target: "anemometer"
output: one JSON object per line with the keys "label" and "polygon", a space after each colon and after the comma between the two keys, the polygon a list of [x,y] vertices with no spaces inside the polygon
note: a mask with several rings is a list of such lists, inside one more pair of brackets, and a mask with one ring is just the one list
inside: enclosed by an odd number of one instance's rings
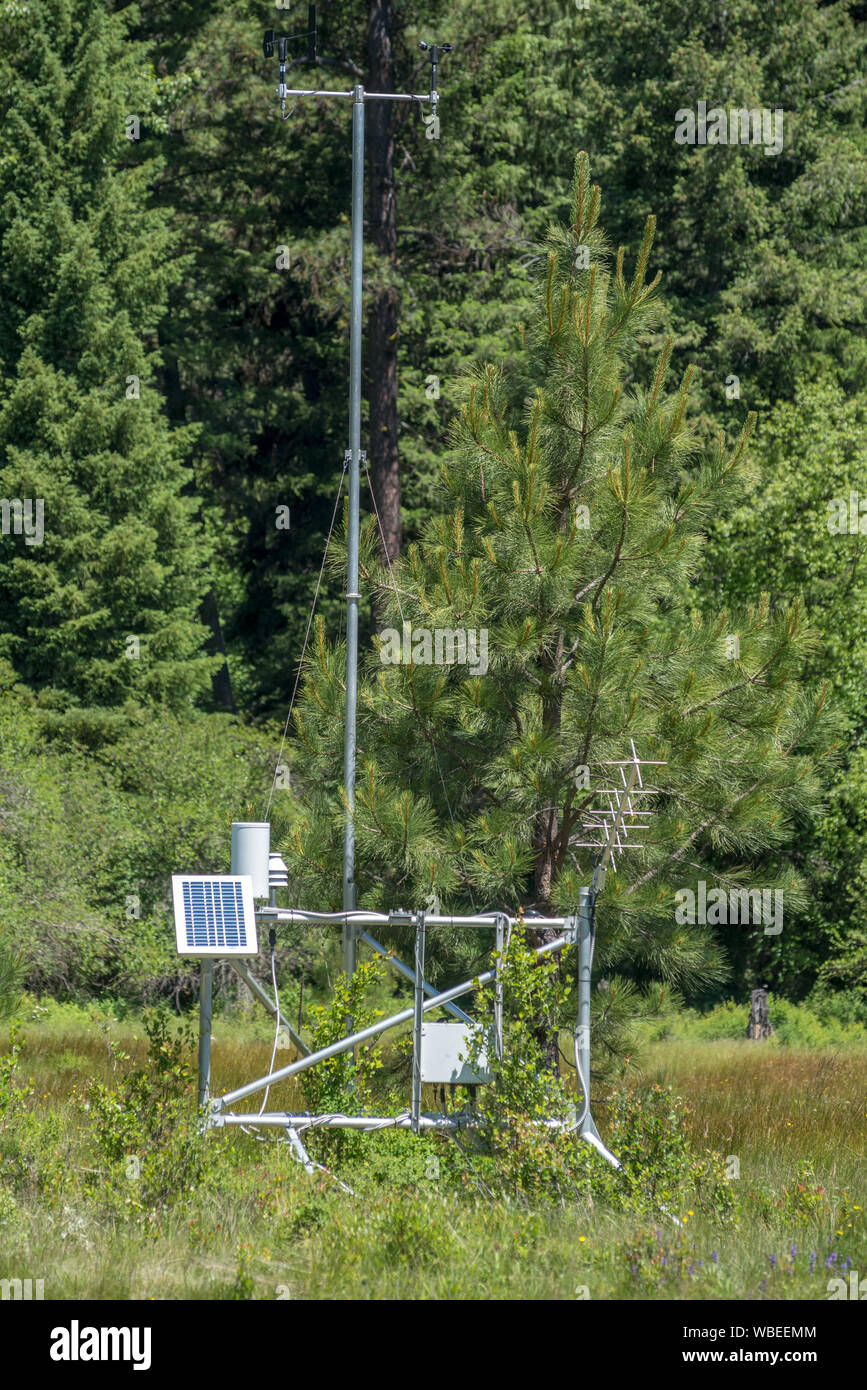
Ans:
{"label": "anemometer", "polygon": [[[334,65],[335,60],[324,57],[317,52],[317,32],[316,5],[308,4],[307,30],[277,38],[273,27],[264,31],[263,52],[265,58],[273,58],[276,50],[279,63],[279,81],[276,92],[281,104],[281,114],[284,120],[291,116],[293,107],[288,116],[285,109],[287,96],[310,96],[351,97],[353,92],[330,91],[307,89],[290,89],[286,84],[287,66],[304,65],[308,66]],[[452,52],[453,47],[450,43],[431,44],[421,40],[418,47],[429,55],[431,66],[431,80],[429,94],[392,94],[364,92],[364,100],[411,101],[430,102],[431,114],[423,117],[428,138],[439,138],[437,107],[440,99],[437,87],[438,66],[442,56]],[[306,40],[306,56],[289,61],[289,45],[297,40]]]}

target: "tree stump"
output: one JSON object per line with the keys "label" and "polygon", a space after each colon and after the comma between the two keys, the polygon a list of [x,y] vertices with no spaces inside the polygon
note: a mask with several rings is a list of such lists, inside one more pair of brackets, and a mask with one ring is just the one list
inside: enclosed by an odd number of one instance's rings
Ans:
{"label": "tree stump", "polygon": [[750,1017],[746,1032],[749,1039],[762,1040],[771,1036],[774,1031],[769,1019],[767,987],[751,991],[751,1010]]}

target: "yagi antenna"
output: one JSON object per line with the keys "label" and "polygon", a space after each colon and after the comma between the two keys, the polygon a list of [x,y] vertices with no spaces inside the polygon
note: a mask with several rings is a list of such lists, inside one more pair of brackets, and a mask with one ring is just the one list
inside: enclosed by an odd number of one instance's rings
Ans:
{"label": "yagi antenna", "polygon": [[650,811],[635,803],[637,798],[655,795],[657,789],[643,785],[641,767],[665,765],[664,761],[639,759],[634,743],[630,740],[632,755],[629,759],[604,761],[601,766],[617,768],[619,776],[619,786],[615,776],[611,779],[614,784],[597,788],[597,797],[604,800],[604,805],[585,809],[581,829],[589,838],[573,842],[576,848],[592,848],[598,851],[593,873],[592,890],[594,897],[602,891],[609,865],[616,873],[616,853],[643,847],[641,833],[649,828]]}

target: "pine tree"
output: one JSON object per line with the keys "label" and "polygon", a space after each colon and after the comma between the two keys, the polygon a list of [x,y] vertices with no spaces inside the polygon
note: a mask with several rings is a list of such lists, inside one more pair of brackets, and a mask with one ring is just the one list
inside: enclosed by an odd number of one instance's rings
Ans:
{"label": "pine tree", "polygon": [[[649,220],[633,272],[627,277],[623,250],[612,259],[597,221],[601,200],[582,154],[576,162],[570,225],[552,225],[525,347],[543,381],[517,421],[510,418],[507,384],[495,366],[484,366],[471,378],[442,475],[451,510],[433,521],[391,574],[377,569],[369,535],[367,576],[387,617],[365,665],[360,707],[356,826],[359,902],[369,907],[422,902],[433,892],[452,910],[501,908],[568,912],[589,880],[594,852],[581,847],[585,814],[633,741],[641,757],[664,761],[652,778],[659,790],[646,850],[621,856],[602,900],[597,965],[610,980],[604,1011],[609,1031],[634,1007],[636,985],[651,980],[688,990],[719,976],[725,967],[711,925],[678,921],[674,893],[705,877],[709,885],[798,889],[794,875],[774,861],[792,823],[807,815],[816,796],[814,756],[825,735],[824,692],[803,693],[794,678],[811,639],[797,608],[773,612],[762,602],[736,619],[725,612],[704,619],[684,605],[683,590],[701,557],[703,524],[736,490],[748,432],[729,449],[721,436],[701,455],[686,419],[690,371],[674,390],[667,390],[668,341],[652,366],[649,390],[630,383],[658,315],[657,281],[646,280],[654,229]],[[309,789],[307,821],[297,834],[294,863],[298,890],[334,904],[339,890],[339,784],[343,653],[320,634],[296,728]],[[437,656],[437,632],[476,634],[476,671]],[[457,942],[433,936],[441,968],[457,969]],[[409,631],[413,661],[401,659],[403,631]]]}
{"label": "pine tree", "polygon": [[170,429],[153,382],[157,366],[156,331],[178,273],[166,216],[148,207],[152,161],[134,159],[136,137],[145,137],[153,87],[138,50],[126,42],[125,23],[96,0],[55,0],[38,9],[10,7],[0,34],[0,147],[3,151],[4,187],[0,216],[4,309],[0,343],[0,493],[9,505],[0,546],[0,652],[24,683],[38,690],[50,685],[74,701],[111,705],[133,696],[183,707],[206,689],[215,661],[202,653],[198,607],[205,587],[207,554],[184,460],[195,431]]}

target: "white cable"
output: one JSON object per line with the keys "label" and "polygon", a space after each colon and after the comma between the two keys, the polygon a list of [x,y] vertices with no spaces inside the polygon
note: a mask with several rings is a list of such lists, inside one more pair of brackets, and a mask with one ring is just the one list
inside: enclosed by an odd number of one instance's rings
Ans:
{"label": "white cable", "polygon": [[[589,1088],[584,1078],[579,1059],[578,1038],[577,1033],[573,1033],[573,1044],[576,1073],[581,1085],[584,1098],[584,1108],[580,1117],[576,1118],[575,1127],[580,1127],[588,1116],[590,1103]],[[589,971],[592,977],[593,958],[595,953],[595,925],[596,903],[594,893],[591,904],[591,927]]]}
{"label": "white cable", "polygon": [[578,1039],[577,1032],[573,1036],[574,1058],[577,1076],[581,1086],[584,1099],[584,1106],[581,1116],[576,1118],[575,1127],[579,1129],[587,1117],[589,1110],[589,1091],[584,1078],[579,1059]]}
{"label": "white cable", "polygon": [[[309,1129],[321,1127],[334,1119],[345,1118],[339,1111],[326,1114],[322,1114],[302,1119],[295,1117],[294,1128],[305,1132]],[[366,1133],[373,1132],[396,1126],[399,1121],[411,1118],[408,1109],[397,1116],[374,1121],[369,1124],[359,1128],[358,1132]]]}

